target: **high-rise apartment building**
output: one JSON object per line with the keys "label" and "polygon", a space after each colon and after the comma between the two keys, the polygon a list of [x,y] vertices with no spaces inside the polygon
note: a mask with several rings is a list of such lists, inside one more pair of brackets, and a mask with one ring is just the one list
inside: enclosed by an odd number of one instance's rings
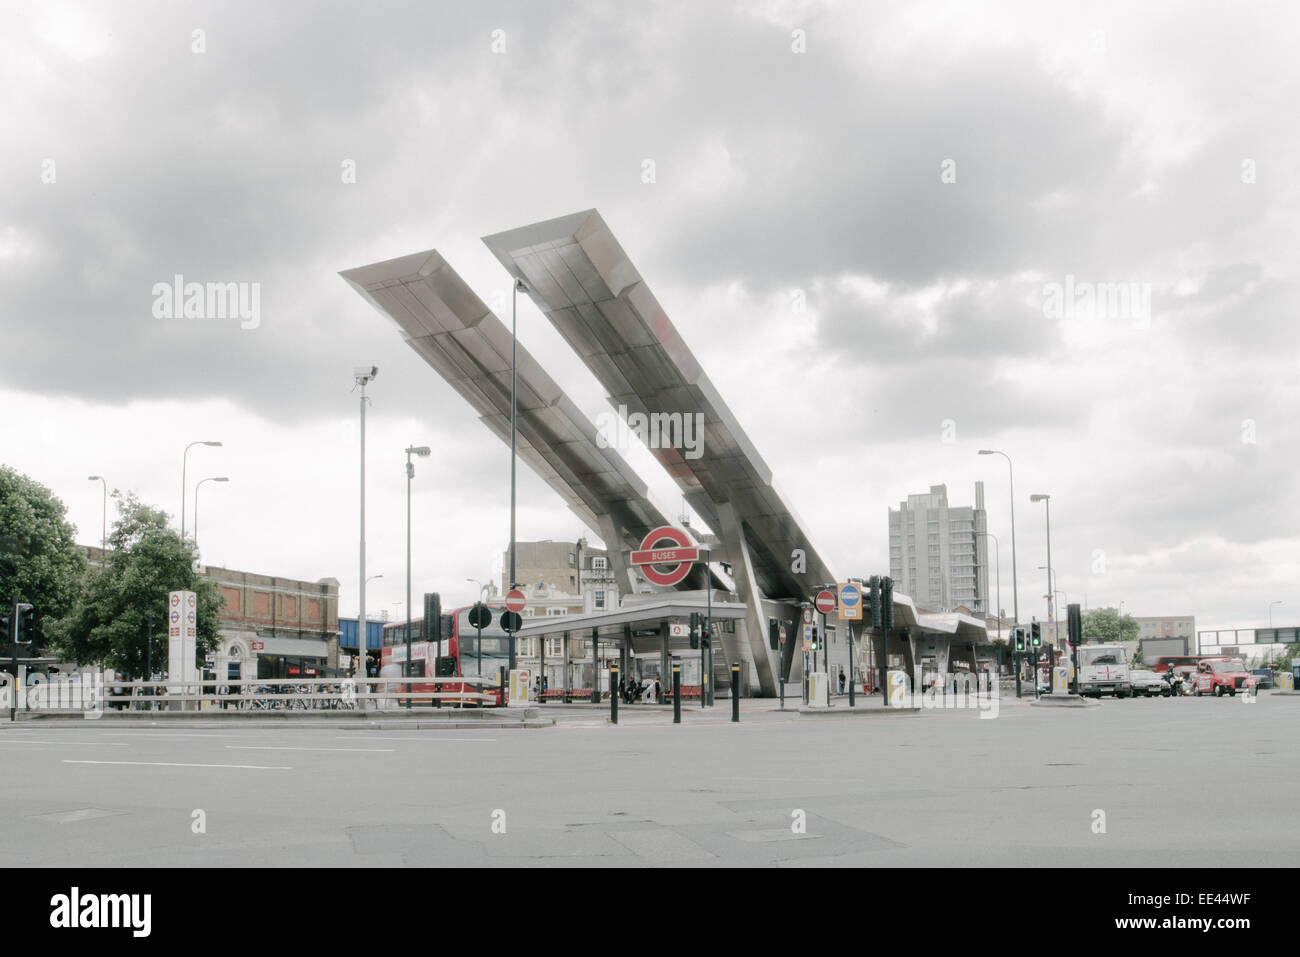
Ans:
{"label": "high-rise apartment building", "polygon": [[890,575],[895,583],[895,590],[911,596],[919,608],[931,611],[950,611],[962,605],[978,617],[996,613],[988,600],[988,541],[983,482],[975,482],[975,506],[948,506],[946,485],[931,486],[929,493],[911,495],[895,510],[889,509],[890,557]]}

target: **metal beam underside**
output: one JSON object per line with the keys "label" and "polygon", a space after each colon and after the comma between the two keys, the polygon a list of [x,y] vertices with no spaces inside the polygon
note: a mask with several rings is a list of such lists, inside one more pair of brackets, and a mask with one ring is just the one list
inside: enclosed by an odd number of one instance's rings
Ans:
{"label": "metal beam underside", "polygon": [[[427,251],[344,271],[340,275],[384,316],[395,322],[407,343],[475,409],[482,421],[508,445],[510,441],[510,375],[511,333],[436,250]],[[670,523],[664,511],[651,501],[647,487],[615,449],[599,447],[596,428],[524,347],[517,347],[517,411],[519,456],[544,480],[597,536],[602,536],[600,516],[608,516],[622,540],[605,543],[611,548],[636,548],[648,530]]]}
{"label": "metal beam underside", "polygon": [[[703,415],[700,456],[688,459],[683,448],[665,447],[650,450],[676,482],[689,503],[717,533],[721,529],[717,504],[732,503],[744,527],[756,577],[765,595],[773,597],[801,597],[833,577],[806,535],[802,524],[773,483],[771,472],[598,212],[589,210],[485,237],[484,242],[512,275],[525,281],[531,297],[606,388],[611,405],[647,415]],[[792,572],[792,553],[798,548],[806,555],[806,572]]]}

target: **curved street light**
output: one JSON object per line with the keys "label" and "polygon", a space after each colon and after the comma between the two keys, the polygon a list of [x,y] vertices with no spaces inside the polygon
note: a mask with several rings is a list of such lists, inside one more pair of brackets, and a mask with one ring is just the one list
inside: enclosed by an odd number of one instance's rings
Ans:
{"label": "curved street light", "polygon": [[224,476],[219,477],[211,477],[205,478],[196,483],[194,502],[194,541],[196,553],[198,549],[197,537],[198,519],[198,492],[200,487],[207,482],[214,482],[225,483],[229,482],[229,478]]}
{"label": "curved street light", "polygon": [[186,524],[187,458],[189,450],[196,445],[220,447],[224,444],[220,441],[208,440],[200,440],[188,444],[185,448],[183,455],[182,493],[181,522],[181,537],[184,539]]}

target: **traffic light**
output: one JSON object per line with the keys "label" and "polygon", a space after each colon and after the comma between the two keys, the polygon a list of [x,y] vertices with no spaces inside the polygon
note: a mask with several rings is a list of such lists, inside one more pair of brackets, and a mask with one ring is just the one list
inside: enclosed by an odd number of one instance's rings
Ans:
{"label": "traffic light", "polygon": [[812,631],[811,650],[815,651],[818,650],[818,643],[819,635],[817,626],[814,624],[812,627]]}
{"label": "traffic light", "polygon": [[701,639],[703,646],[707,647],[711,647],[711,634],[710,621],[707,615],[700,613]]}
{"label": "traffic light", "polygon": [[873,629],[878,630],[882,628],[881,606],[880,595],[880,580],[878,576],[872,576],[869,580],[869,598],[871,614],[871,625]]}
{"label": "traffic light", "polygon": [[1070,603],[1067,607],[1067,619],[1068,637],[1069,643],[1073,646],[1079,645],[1082,641],[1081,610],[1078,604]]}
{"label": "traffic light", "polygon": [[0,618],[0,642],[8,644],[10,640],[10,620],[7,616]]}
{"label": "traffic light", "polygon": [[700,633],[701,625],[700,620],[702,616],[697,612],[692,612],[690,616],[690,625],[689,629],[690,641],[690,648],[695,649],[700,649]]}
{"label": "traffic light", "polygon": [[1039,622],[1033,622],[1031,626],[1032,644],[1035,649],[1041,646],[1041,627]]}
{"label": "traffic light", "polygon": [[893,629],[893,615],[892,594],[893,582],[890,577],[884,576],[880,582],[880,614],[882,628],[886,633]]}
{"label": "traffic light", "polygon": [[34,607],[29,603],[20,603],[16,606],[17,616],[14,629],[13,643],[31,643],[35,632]]}
{"label": "traffic light", "polygon": [[1015,627],[1015,650],[1019,653],[1025,651],[1025,633],[1023,627]]}

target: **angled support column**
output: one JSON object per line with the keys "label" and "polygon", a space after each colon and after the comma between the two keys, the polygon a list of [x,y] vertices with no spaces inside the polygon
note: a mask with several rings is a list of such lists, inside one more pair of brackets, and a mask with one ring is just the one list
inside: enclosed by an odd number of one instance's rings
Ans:
{"label": "angled support column", "polygon": [[620,596],[635,593],[635,583],[630,573],[631,567],[625,552],[623,540],[608,513],[597,514],[599,533],[606,547],[607,555],[614,578],[617,583]]}
{"label": "angled support column", "polygon": [[742,661],[754,663],[758,674],[760,696],[773,697],[777,695],[776,676],[767,647],[767,627],[763,615],[749,547],[745,539],[742,525],[731,502],[717,504],[722,538],[733,557],[732,572],[738,596],[745,605],[745,629],[748,645],[738,649]]}

